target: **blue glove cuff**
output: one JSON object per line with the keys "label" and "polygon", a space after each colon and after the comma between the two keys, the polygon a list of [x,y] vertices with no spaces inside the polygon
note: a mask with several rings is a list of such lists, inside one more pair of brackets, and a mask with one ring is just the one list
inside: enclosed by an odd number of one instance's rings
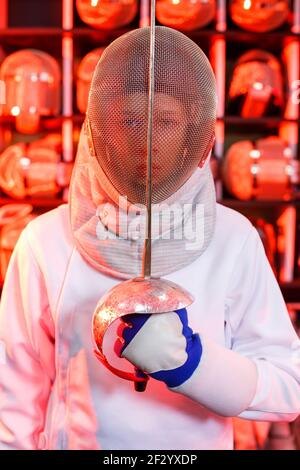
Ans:
{"label": "blue glove cuff", "polygon": [[186,350],[188,357],[187,361],[181,366],[175,369],[167,371],[160,371],[155,373],[149,374],[154,378],[158,380],[164,381],[169,388],[171,388],[179,386],[188,380],[192,375],[195,370],[198,366],[200,362],[202,354],[202,347],[199,335],[197,334],[193,334],[191,339],[187,344]]}

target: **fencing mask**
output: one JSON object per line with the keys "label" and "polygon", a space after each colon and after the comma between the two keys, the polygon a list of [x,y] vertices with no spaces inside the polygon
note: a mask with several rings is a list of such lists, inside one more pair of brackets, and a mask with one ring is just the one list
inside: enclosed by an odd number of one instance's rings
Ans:
{"label": "fencing mask", "polygon": [[157,0],[156,4],[157,18],[160,23],[167,26],[175,28],[182,31],[190,31],[202,28],[210,23],[216,15],[216,0]]}
{"label": "fencing mask", "polygon": [[[142,28],[123,35],[106,48],[96,68],[91,85],[85,124],[82,130],[71,184],[70,199],[72,229],[81,254],[95,267],[122,278],[128,278],[141,273],[142,259],[141,247],[144,239],[137,238],[137,230],[142,234],[146,224],[146,187],[149,73],[150,28]],[[164,27],[156,27],[155,51],[153,121],[151,138],[152,150],[152,272],[158,276],[167,274],[188,264],[203,252],[212,237],[215,217],[215,197],[214,184],[209,165],[209,159],[214,139],[214,129],[216,113],[216,86],[212,69],[206,56],[196,44],[180,32]],[[191,250],[180,250],[186,241],[174,235],[176,227],[188,222],[195,222],[197,205],[203,209],[204,229],[203,242]],[[166,223],[166,206],[171,204],[174,211]],[[181,218],[176,211],[176,203],[182,211]]]}
{"label": "fencing mask", "polygon": [[12,115],[16,117],[16,127],[17,131],[27,134],[34,134],[39,130],[40,116],[58,115],[60,106],[60,83],[61,77],[59,65],[55,59],[48,54],[42,51],[33,49],[24,49],[13,53],[6,57],[1,66],[0,71],[0,78],[5,84],[6,91],[5,104],[0,107],[0,112],[4,115]]}
{"label": "fencing mask", "polygon": [[271,31],[281,26],[287,19],[289,15],[289,0],[231,0],[229,4],[229,8],[232,19],[238,26],[246,30],[257,32],[264,32]]}
{"label": "fencing mask", "polygon": [[126,25],[132,21],[137,14],[138,8],[138,4],[137,0],[76,0],[76,5],[77,11],[81,19],[88,25],[98,29],[109,30],[119,28]]}
{"label": "fencing mask", "polygon": [[101,47],[102,48],[97,48],[88,53],[82,60],[78,68],[77,75],[77,107],[82,114],[86,113],[88,97],[90,86],[91,80],[96,66],[105,48]]}
{"label": "fencing mask", "polygon": [[247,52],[240,57],[235,66],[229,90],[229,98],[232,108],[238,108],[241,116],[247,118],[252,117],[260,117],[268,113],[273,114],[283,109],[284,104],[283,81],[280,63],[276,57],[268,52],[258,49],[254,49]]}

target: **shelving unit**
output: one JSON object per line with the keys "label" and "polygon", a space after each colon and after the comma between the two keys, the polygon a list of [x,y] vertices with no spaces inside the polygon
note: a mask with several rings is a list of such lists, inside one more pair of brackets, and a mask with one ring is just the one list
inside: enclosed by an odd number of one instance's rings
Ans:
{"label": "shelving unit", "polygon": [[[76,70],[81,59],[94,48],[107,45],[117,37],[134,28],[149,25],[149,0],[140,0],[139,14],[129,27],[111,31],[101,31],[90,28],[81,21],[76,11],[75,0],[46,0],[42,2],[35,0],[0,0],[0,63],[4,56],[22,48],[38,48],[53,55],[60,63],[62,74],[62,94],[61,111],[58,116],[41,118],[40,134],[51,132],[61,132],[63,137],[62,161],[70,162],[75,158],[76,150],[73,139],[73,131],[79,129],[85,117],[78,112],[76,105]],[[245,51],[254,48],[262,48],[280,57],[285,63],[290,90],[293,81],[300,80],[299,64],[300,48],[300,0],[293,0],[295,14],[292,24],[286,24],[279,30],[267,33],[254,33],[242,30],[233,24],[228,13],[228,0],[217,0],[218,8],[216,18],[209,26],[197,31],[185,33],[201,47],[210,59],[216,75],[219,101],[214,155],[220,165],[229,146],[235,141],[264,135],[277,134],[284,137],[292,150],[294,158],[300,158],[299,145],[299,136],[300,122],[299,107],[291,102],[290,93],[284,114],[254,119],[244,119],[231,112],[227,101],[229,81],[235,60]],[[222,183],[219,179],[216,183],[218,201],[247,215],[258,215],[274,221],[286,220],[284,239],[286,249],[280,281],[286,286],[286,282],[294,282],[295,274],[300,277],[300,218],[300,198],[287,201],[280,200],[268,201],[239,201],[232,198],[225,190]],[[0,151],[17,140],[32,140],[34,136],[19,136],[14,131],[14,118],[0,116]],[[67,193],[63,192],[58,198],[29,198],[21,202],[29,202],[39,211],[52,209],[67,199]],[[16,202],[3,195],[0,198],[0,205]],[[24,15],[25,8],[37,15]],[[297,290],[293,288],[293,295]]]}

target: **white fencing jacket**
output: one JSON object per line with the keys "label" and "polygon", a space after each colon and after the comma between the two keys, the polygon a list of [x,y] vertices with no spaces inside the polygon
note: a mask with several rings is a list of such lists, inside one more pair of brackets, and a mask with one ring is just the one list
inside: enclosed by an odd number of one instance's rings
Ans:
{"label": "white fencing jacket", "polygon": [[[202,372],[202,403],[170,390],[161,382],[150,379],[145,393],[134,392],[132,384],[115,376],[101,365],[94,356],[91,329],[91,319],[98,300],[106,291],[120,281],[94,269],[84,261],[75,246],[70,226],[68,205],[64,205],[39,217],[30,223],[21,235],[11,259],[2,295],[0,315],[0,449],[233,449],[232,419],[222,412],[222,398],[238,403],[248,379],[240,364],[247,358],[255,363],[257,370],[254,398],[237,413],[242,418],[267,421],[292,421],[300,412],[300,364],[299,341],[290,321],[286,307],[257,231],[247,219],[236,211],[218,204],[215,232],[207,250],[190,265],[165,277],[183,286],[195,296],[195,302],[188,309],[189,323],[194,331],[199,333],[203,343]],[[215,400],[219,415],[202,405],[206,402],[204,393],[208,393],[210,402]],[[130,371],[130,364],[124,359],[118,359],[126,369]],[[107,336],[109,341],[116,333],[110,331]]]}

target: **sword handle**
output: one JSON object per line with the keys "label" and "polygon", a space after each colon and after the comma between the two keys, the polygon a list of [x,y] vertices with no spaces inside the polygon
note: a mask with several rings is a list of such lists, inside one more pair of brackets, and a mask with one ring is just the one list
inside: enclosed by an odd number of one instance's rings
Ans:
{"label": "sword handle", "polygon": [[135,373],[136,377],[141,378],[145,378],[145,380],[144,381],[134,382],[134,387],[136,392],[143,392],[146,390],[147,384],[149,377],[143,372],[137,368],[135,368]]}

